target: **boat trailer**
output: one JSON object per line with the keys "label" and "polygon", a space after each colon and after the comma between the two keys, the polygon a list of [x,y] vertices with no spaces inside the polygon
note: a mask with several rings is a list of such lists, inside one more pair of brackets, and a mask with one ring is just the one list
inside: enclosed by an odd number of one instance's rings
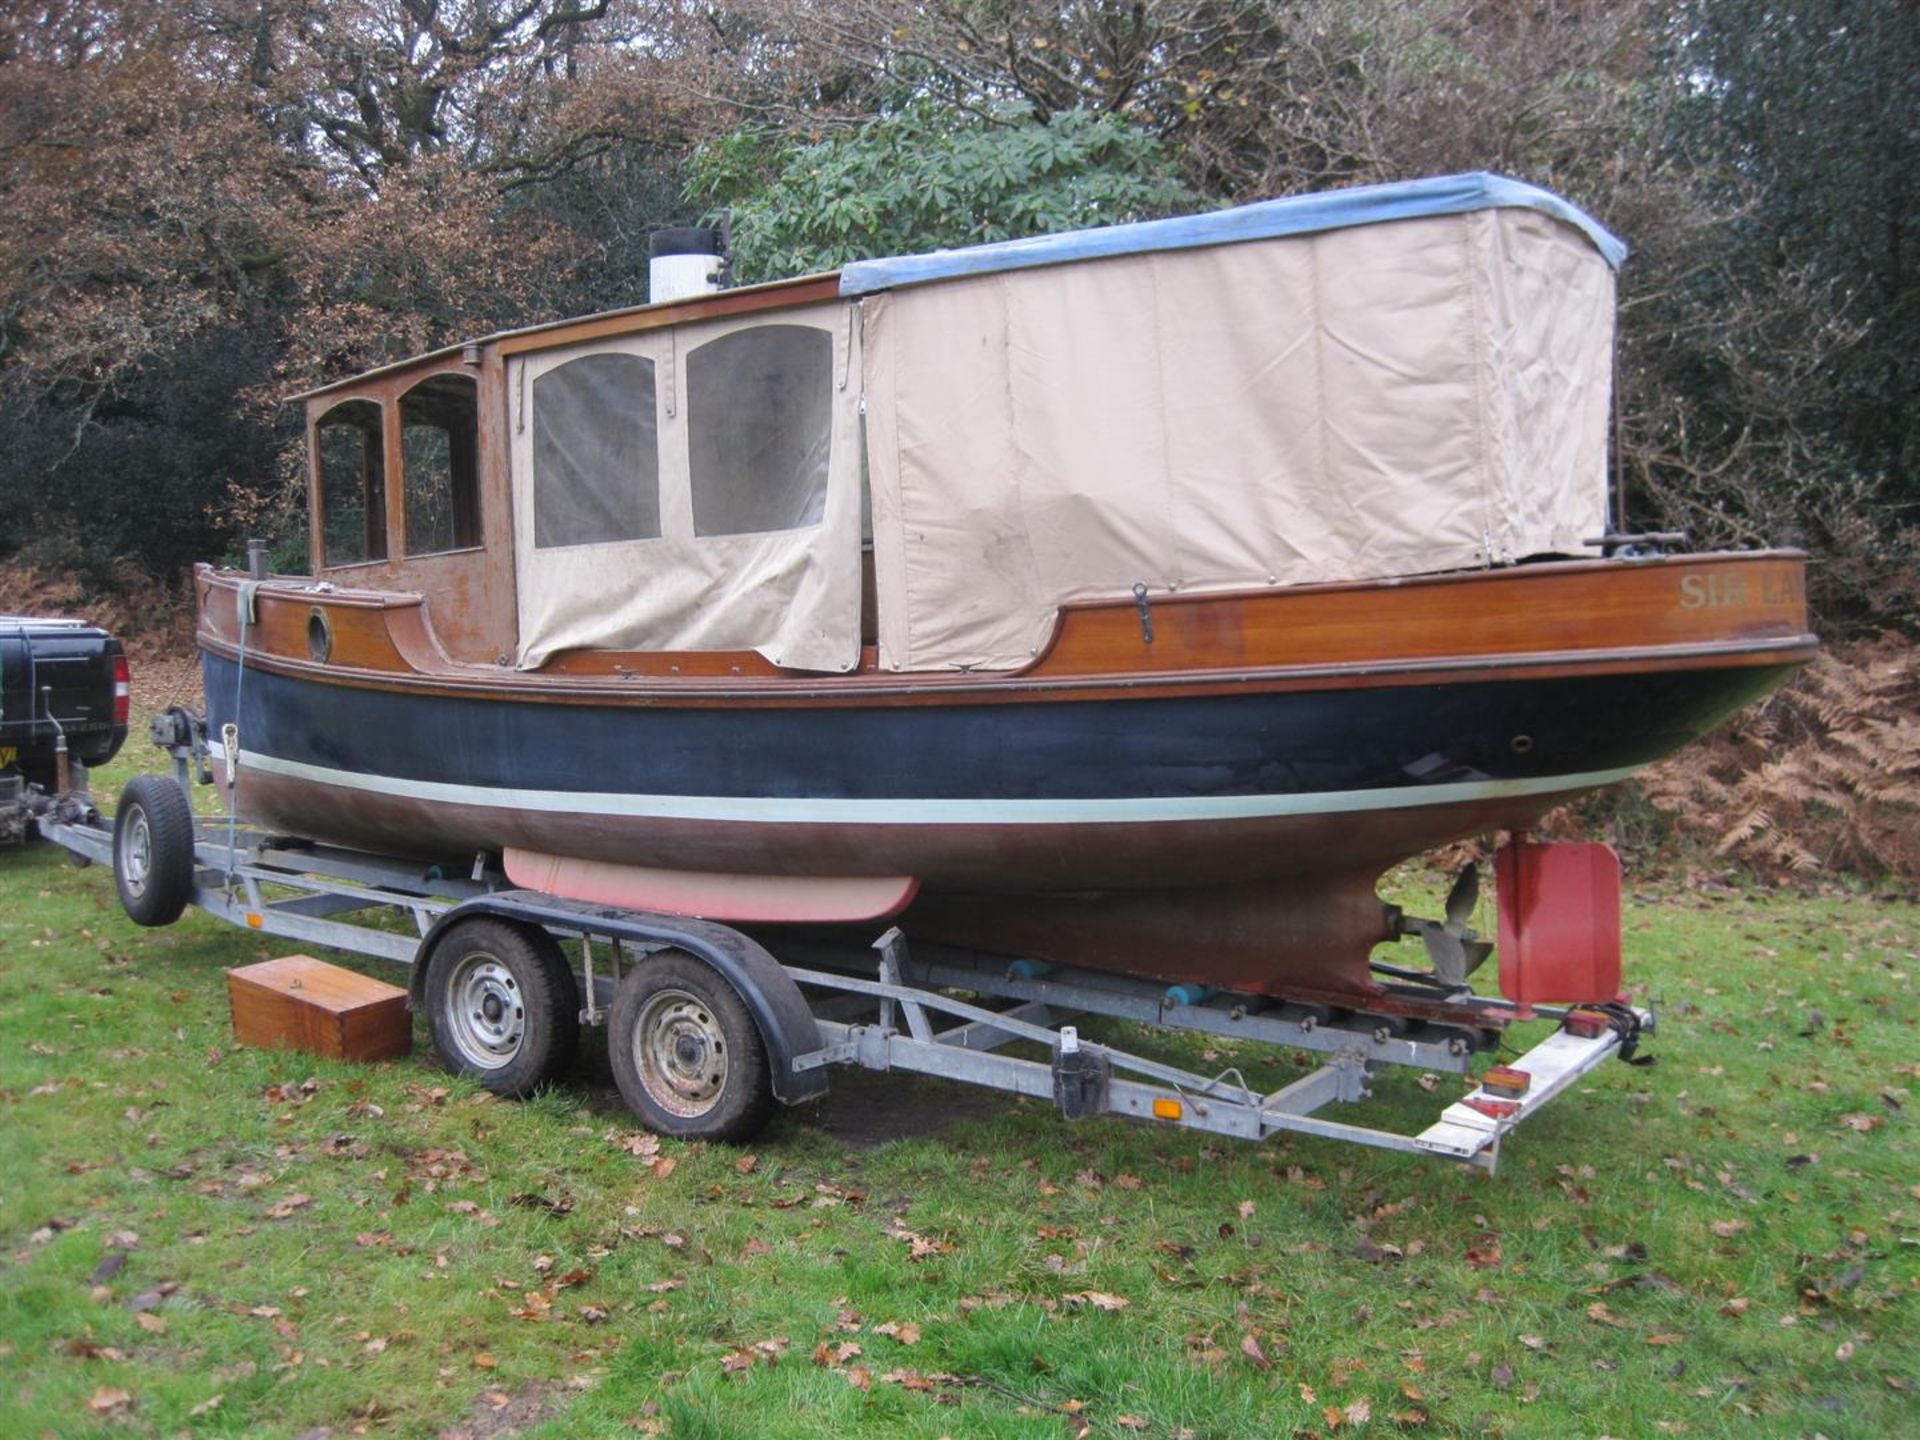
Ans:
{"label": "boat trailer", "polygon": [[[110,823],[86,806],[42,814],[39,833],[80,859],[113,867],[123,904],[140,924],[168,924],[190,905],[244,929],[411,966],[410,1005],[426,1013],[441,1060],[500,1095],[524,1095],[554,1079],[571,1060],[581,1026],[606,1028],[614,1076],[628,1105],[650,1129],[691,1138],[742,1139],[761,1126],[776,1100],[793,1104],[823,1094],[831,1066],[927,1074],[1052,1103],[1068,1120],[1108,1113],[1253,1141],[1293,1132],[1495,1168],[1504,1139],[1521,1123],[1612,1057],[1629,1058],[1655,1017],[1628,1005],[1526,1006],[1456,988],[1447,998],[1460,1023],[1440,1023],[1159,982],[910,942],[897,926],[876,938],[741,930],[711,922],[584,903],[510,886],[486,854],[463,867],[360,853],[192,817],[188,784],[206,778],[204,751],[183,712],[167,712],[153,726],[174,757],[174,776],[136,776]],[[1207,1075],[1080,1034],[1087,1019],[1289,1051],[1305,1073],[1272,1092],[1250,1086],[1237,1066]],[[1329,1118],[1327,1111],[1371,1098],[1375,1076],[1392,1065],[1463,1079],[1465,1092],[1417,1134]],[[1553,1020],[1556,1029],[1519,1057],[1465,1081],[1513,1019]],[[1433,984],[1388,987],[1431,1001]]]}

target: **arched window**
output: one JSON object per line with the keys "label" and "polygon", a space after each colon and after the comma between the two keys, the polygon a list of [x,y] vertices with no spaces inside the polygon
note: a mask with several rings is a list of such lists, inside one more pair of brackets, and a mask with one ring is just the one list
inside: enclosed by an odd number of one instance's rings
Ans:
{"label": "arched window", "polygon": [[470,375],[446,372],[423,380],[400,400],[400,412],[406,554],[416,556],[472,547],[481,543],[477,448],[477,385]]}
{"label": "arched window", "polygon": [[535,547],[547,548],[660,537],[658,426],[654,362],[641,356],[610,352],[585,355],[540,375],[533,383],[533,470]]}
{"label": "arched window", "polygon": [[321,519],[322,567],[348,565],[387,558],[382,410],[376,402],[355,398],[338,404],[321,417],[316,427],[317,499]]}
{"label": "arched window", "polygon": [[833,342],[828,331],[807,326],[773,324],[734,331],[693,349],[687,363],[689,474],[695,535],[706,536],[781,531],[818,524],[823,517],[828,481],[832,422]]}

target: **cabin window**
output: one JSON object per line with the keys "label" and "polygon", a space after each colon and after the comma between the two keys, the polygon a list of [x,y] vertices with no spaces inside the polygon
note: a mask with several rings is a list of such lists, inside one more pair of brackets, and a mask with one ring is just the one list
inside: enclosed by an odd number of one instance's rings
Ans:
{"label": "cabin window", "polygon": [[399,402],[405,510],[405,549],[409,556],[433,554],[481,544],[477,455],[477,386],[472,376],[450,373],[431,377],[409,391]]}
{"label": "cabin window", "polygon": [[533,382],[533,469],[535,545],[539,549],[660,537],[658,430],[654,361],[620,352],[585,355],[544,373]]}
{"label": "cabin window", "polygon": [[316,428],[320,512],[322,524],[323,565],[332,567],[386,558],[385,489],[381,407],[370,400],[347,400],[323,415]]}
{"label": "cabin window", "polygon": [[733,331],[692,350],[686,365],[690,483],[695,535],[704,536],[781,531],[819,524],[824,514],[829,469],[833,378],[833,343],[828,331],[811,327],[777,324]]}

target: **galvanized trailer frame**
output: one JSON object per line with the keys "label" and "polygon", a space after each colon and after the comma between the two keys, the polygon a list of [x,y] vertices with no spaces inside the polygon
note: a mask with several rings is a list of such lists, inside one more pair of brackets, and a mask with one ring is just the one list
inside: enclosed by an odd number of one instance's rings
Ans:
{"label": "galvanized trailer frame", "polygon": [[[1614,1006],[1599,1026],[1592,1011],[1540,1006],[1523,1013],[1504,1000],[1455,994],[1466,1014],[1486,1017],[1487,1028],[1433,1026],[1256,996],[1215,994],[1102,972],[1076,971],[938,947],[912,948],[897,927],[868,944],[747,935],[709,922],[587,905],[508,887],[483,855],[468,870],[311,844],[203,819],[195,828],[191,905],[241,928],[415,967],[411,992],[419,1009],[436,938],[464,918],[485,914],[533,926],[576,946],[580,1023],[604,1026],[621,973],[663,949],[689,951],[713,967],[745,1000],[768,1046],[775,1097],[791,1103],[823,1093],[830,1066],[914,1072],[1048,1101],[1068,1118],[1107,1113],[1254,1141],[1289,1132],[1456,1160],[1492,1171],[1512,1130],[1654,1027],[1651,1012]],[[1560,1021],[1559,1027],[1500,1072],[1505,1085],[1477,1084],[1415,1135],[1329,1117],[1321,1112],[1365,1101],[1384,1066],[1466,1077],[1508,1018]],[[1208,1075],[1079,1035],[1086,1018],[1274,1046],[1309,1058],[1305,1074],[1271,1093],[1252,1088],[1236,1067]],[[89,819],[42,818],[40,833],[78,856],[112,866],[114,831]],[[176,748],[176,778],[187,787],[190,754]],[[1525,1089],[1512,1089],[1512,1071],[1524,1072]]]}

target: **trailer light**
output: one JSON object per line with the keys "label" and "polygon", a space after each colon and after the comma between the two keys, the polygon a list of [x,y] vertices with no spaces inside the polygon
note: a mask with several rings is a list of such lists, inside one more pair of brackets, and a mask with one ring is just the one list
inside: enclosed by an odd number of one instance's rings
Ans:
{"label": "trailer light", "polygon": [[114,656],[112,669],[113,677],[113,724],[126,725],[130,714],[130,670],[125,654]]}
{"label": "trailer light", "polygon": [[1518,1113],[1521,1107],[1517,1101],[1497,1099],[1484,1095],[1476,1094],[1467,1098],[1463,1103],[1469,1107],[1491,1118],[1498,1119],[1510,1118]]}
{"label": "trailer light", "polygon": [[1497,1095],[1516,1099],[1526,1094],[1531,1084],[1531,1075],[1526,1071],[1504,1066],[1496,1066],[1489,1069],[1482,1078],[1482,1088]]}
{"label": "trailer light", "polygon": [[259,929],[264,927],[264,917],[258,912],[246,912],[245,921],[249,928]]}
{"label": "trailer light", "polygon": [[1179,1100],[1168,1098],[1155,1098],[1152,1103],[1152,1112],[1155,1118],[1178,1121],[1183,1116],[1183,1106]]}
{"label": "trailer light", "polygon": [[1611,1029],[1611,1018],[1604,1012],[1585,1008],[1572,1010],[1563,1021],[1564,1030],[1579,1038],[1590,1039],[1599,1038]]}

